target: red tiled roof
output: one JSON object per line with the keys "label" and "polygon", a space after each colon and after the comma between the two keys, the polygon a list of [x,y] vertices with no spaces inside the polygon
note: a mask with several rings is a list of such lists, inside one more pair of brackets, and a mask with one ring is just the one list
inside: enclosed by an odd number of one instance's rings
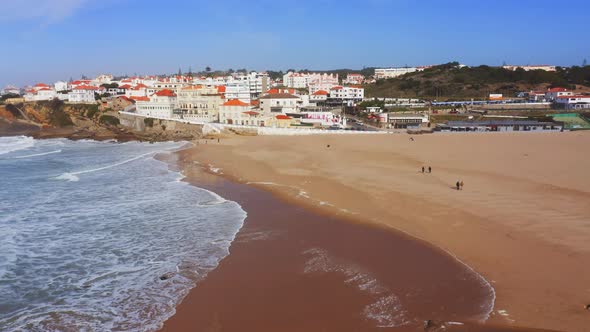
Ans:
{"label": "red tiled roof", "polygon": [[328,92],[324,90],[319,90],[315,92],[312,94],[318,96],[321,95],[328,95]]}
{"label": "red tiled roof", "polygon": [[289,120],[292,118],[286,115],[278,115],[277,114],[276,119],[281,120]]}
{"label": "red tiled roof", "polygon": [[258,112],[252,111],[248,111],[246,112],[242,112],[245,114],[252,115],[250,116],[255,116],[259,114]]}
{"label": "red tiled roof", "polygon": [[37,90],[40,91],[50,91],[53,90],[47,87],[45,87]]}
{"label": "red tiled roof", "polygon": [[258,100],[251,100],[250,104],[253,106],[258,106],[260,103],[260,101]]}
{"label": "red tiled roof", "polygon": [[167,89],[163,89],[163,90],[158,91],[154,94],[161,97],[176,97],[176,94],[171,90]]}
{"label": "red tiled roof", "polygon": [[150,98],[145,96],[133,96],[129,98],[136,101],[150,101]]}
{"label": "red tiled roof", "polygon": [[547,91],[549,92],[564,92],[568,91],[567,89],[558,87],[559,88],[552,88]]}
{"label": "red tiled roof", "polygon": [[238,99],[231,99],[223,104],[223,106],[249,106],[249,104],[243,102]]}
{"label": "red tiled roof", "polygon": [[39,83],[34,86],[36,87],[47,87],[49,86],[43,83]]}
{"label": "red tiled roof", "polygon": [[217,86],[217,89],[218,93],[225,93],[226,91],[226,87],[224,86]]}
{"label": "red tiled roof", "polygon": [[140,83],[138,84],[132,89],[137,90],[144,88],[147,88],[148,86],[144,84]]}
{"label": "red tiled roof", "polygon": [[127,84],[121,86],[118,88],[123,89],[130,89],[131,87],[131,85]]}
{"label": "red tiled roof", "polygon": [[118,98],[131,102],[135,101],[131,98],[124,96],[119,96]]}
{"label": "red tiled roof", "polygon": [[341,86],[335,86],[330,89],[331,90],[339,90],[344,88]]}

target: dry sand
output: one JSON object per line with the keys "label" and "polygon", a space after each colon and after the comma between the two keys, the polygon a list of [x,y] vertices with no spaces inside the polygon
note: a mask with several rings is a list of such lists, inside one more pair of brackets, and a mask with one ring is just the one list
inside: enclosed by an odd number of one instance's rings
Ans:
{"label": "dry sand", "polygon": [[[590,132],[566,133],[462,134],[442,134],[415,136],[415,141],[410,141],[408,135],[335,135],[300,137],[234,137],[197,145],[191,152],[193,158],[233,179],[260,187],[301,203],[315,206],[334,214],[353,218],[357,221],[398,229],[448,251],[483,275],[495,287],[497,298],[490,322],[568,331],[586,331],[590,323],[590,313],[583,308],[590,300],[590,162],[589,156]],[[458,179],[465,182],[463,192],[452,189]],[[421,166],[432,166],[433,174],[421,174]]]}

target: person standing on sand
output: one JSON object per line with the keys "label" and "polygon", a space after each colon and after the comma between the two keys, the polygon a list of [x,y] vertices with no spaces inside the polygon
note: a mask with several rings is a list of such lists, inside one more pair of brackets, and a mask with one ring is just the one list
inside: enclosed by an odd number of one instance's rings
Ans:
{"label": "person standing on sand", "polygon": [[431,168],[429,165],[428,169],[428,173],[431,173]]}
{"label": "person standing on sand", "polygon": [[426,167],[422,166],[422,173],[425,173],[425,168]]}
{"label": "person standing on sand", "polygon": [[458,180],[456,183],[456,189],[459,190],[460,190],[460,183]]}
{"label": "person standing on sand", "polygon": [[460,186],[461,190],[463,190],[463,186],[464,184],[462,180],[461,179]]}

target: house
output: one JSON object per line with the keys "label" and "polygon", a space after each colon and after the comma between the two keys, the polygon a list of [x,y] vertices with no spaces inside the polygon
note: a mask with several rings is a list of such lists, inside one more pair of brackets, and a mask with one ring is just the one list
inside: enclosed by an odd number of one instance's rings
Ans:
{"label": "house", "polygon": [[323,90],[318,90],[310,95],[310,102],[325,102],[327,99],[329,94],[327,91]]}
{"label": "house", "polygon": [[285,93],[277,93],[273,94],[267,94],[261,97],[260,98],[260,109],[265,113],[294,113],[298,112],[300,99],[299,97],[291,94]]}
{"label": "house", "polygon": [[42,83],[39,83],[30,89],[26,89],[24,97],[25,101],[41,101],[52,100],[58,97],[57,91],[47,85]]}
{"label": "house", "polygon": [[555,105],[560,108],[569,109],[590,109],[590,95],[569,95],[565,96],[560,96],[555,99]]}
{"label": "house", "polygon": [[5,87],[0,94],[3,95],[12,94],[16,95],[20,95],[21,94],[21,90],[19,88],[9,85]]}
{"label": "house", "polygon": [[258,125],[254,123],[260,122],[259,112],[253,112],[251,109],[251,105],[242,101],[238,99],[232,99],[225,102],[220,106],[219,113],[219,122],[224,124],[247,125]]}
{"label": "house", "polygon": [[365,77],[361,74],[352,73],[348,73],[346,78],[343,82],[344,84],[348,84],[359,85],[364,83],[364,81]]}
{"label": "house", "polygon": [[251,98],[250,89],[247,81],[237,81],[235,82],[230,82],[226,84],[224,88],[225,90],[224,95],[226,100],[237,99],[245,103],[250,103]]}
{"label": "house", "polygon": [[530,91],[528,94],[528,100],[531,102],[544,102],[545,100],[545,94],[547,94],[543,91]]}
{"label": "house", "polygon": [[177,94],[178,107],[182,112],[183,118],[196,121],[211,122],[217,121],[219,118],[219,110],[223,100],[221,93],[219,93],[217,87],[197,85],[192,85],[180,89]]}
{"label": "house", "polygon": [[125,96],[130,97],[137,97],[148,96],[148,92],[147,91],[148,87],[144,84],[140,83],[135,86],[131,88],[126,88],[125,91]]}
{"label": "house", "polygon": [[97,87],[85,85],[79,85],[71,90],[68,94],[68,99],[70,103],[96,103],[95,94],[98,89]]}
{"label": "house", "polygon": [[526,131],[533,131],[537,132],[542,131],[563,131],[563,124],[558,122],[527,120],[488,120],[486,121],[449,121],[448,124],[439,124],[436,129],[443,131],[466,131],[489,132],[503,132]]}
{"label": "house", "polygon": [[278,128],[287,128],[291,126],[294,122],[294,119],[291,117],[283,114],[279,114],[271,117],[267,120],[268,124],[269,127]]}
{"label": "house", "polygon": [[558,88],[554,88],[548,89],[548,90],[545,94],[545,99],[548,101],[554,101],[559,97],[565,96],[569,96],[573,95],[573,93],[564,88],[556,87]]}
{"label": "house", "polygon": [[149,97],[149,98],[141,96],[136,97],[132,97],[132,99],[136,100],[136,112],[141,115],[146,116],[160,118],[172,118],[177,104],[177,95],[171,89],[164,89],[156,92]]}

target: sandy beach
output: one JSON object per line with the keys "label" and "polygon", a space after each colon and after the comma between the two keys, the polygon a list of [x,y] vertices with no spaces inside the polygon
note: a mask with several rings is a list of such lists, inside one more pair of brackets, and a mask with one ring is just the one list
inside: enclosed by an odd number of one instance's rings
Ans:
{"label": "sandy beach", "polygon": [[[439,265],[430,265],[442,256],[455,257],[482,275],[494,287],[496,299],[488,324],[541,328],[565,331],[585,331],[590,317],[584,306],[590,302],[590,267],[586,263],[590,258],[590,206],[590,177],[587,172],[590,160],[584,153],[590,141],[590,133],[572,132],[567,133],[475,134],[447,134],[416,136],[412,142],[407,135],[276,137],[233,137],[198,145],[181,153],[182,164],[208,169],[240,184],[247,184],[273,193],[286,202],[320,211],[328,217],[349,220],[348,224],[371,225],[387,230],[399,230],[433,245],[430,252],[437,259],[423,258],[421,262],[433,273],[438,273]],[[236,258],[240,243],[239,236],[227,257],[213,274],[194,289],[180,306],[177,314],[164,326],[170,330],[171,323],[192,312],[190,303],[196,293],[206,291],[208,281],[215,282],[214,273],[223,274],[224,266]],[[461,319],[475,318],[476,314],[463,308],[457,311]],[[464,191],[454,190],[455,181],[464,181]],[[382,266],[390,258],[384,253],[376,259]],[[432,166],[432,173],[421,174],[421,166]],[[436,247],[446,251],[449,255],[435,255]],[[239,201],[243,194],[227,198]],[[381,280],[396,282],[384,274]],[[431,319],[447,319],[443,313]],[[340,234],[331,234],[328,238],[338,238]],[[349,240],[358,240],[355,236],[349,235]]]}

